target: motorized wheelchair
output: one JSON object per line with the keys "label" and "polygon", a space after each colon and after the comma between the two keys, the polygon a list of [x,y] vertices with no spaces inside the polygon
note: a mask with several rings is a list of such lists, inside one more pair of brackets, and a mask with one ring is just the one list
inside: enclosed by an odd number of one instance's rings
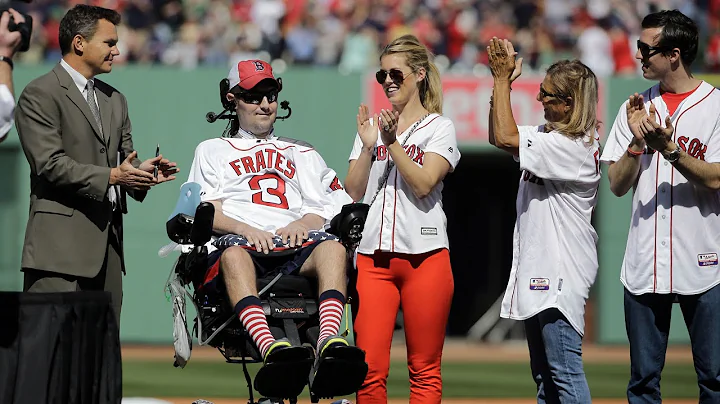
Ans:
{"label": "motorized wheelchair", "polygon": [[[287,338],[293,346],[306,346],[311,353],[296,371],[308,377],[293,378],[297,383],[275,383],[271,380],[262,380],[264,370],[276,364],[264,364],[252,383],[247,363],[262,363],[261,354],[227,301],[225,293],[209,293],[203,288],[204,276],[208,266],[208,247],[224,238],[215,239],[211,244],[214,213],[214,205],[200,202],[200,185],[195,183],[186,183],[181,188],[180,198],[166,225],[168,237],[179,246],[181,253],[172,270],[168,285],[173,300],[175,349],[175,366],[184,367],[190,356],[193,335],[197,337],[200,345],[209,345],[218,349],[228,363],[241,363],[249,391],[249,404],[255,404],[253,387],[270,402],[279,404],[286,398],[292,403],[297,402],[297,397],[308,384],[312,401],[355,393],[360,388],[368,369],[363,352],[354,348],[350,351],[363,355],[350,360],[340,357],[326,359],[332,372],[343,377],[340,381],[313,382],[310,372],[313,365],[315,348],[319,335],[319,315],[317,281],[303,276],[272,273],[257,279],[257,289],[271,332],[275,338]],[[327,234],[315,232],[317,237],[334,237],[344,244],[348,253],[348,267],[352,266],[352,253],[360,240],[369,208],[367,204],[335,202],[337,215],[332,219]],[[220,114],[206,113],[206,120],[211,123],[221,120],[229,121],[223,136],[235,134],[239,127],[234,104],[225,97],[230,90],[228,78],[219,82],[219,95],[223,110]],[[188,330],[184,309],[187,295],[197,311],[192,334]],[[281,255],[294,253],[298,248],[285,248],[280,240],[276,240],[276,247],[270,255]],[[344,323],[340,326],[346,337],[351,337],[350,310],[346,304]],[[277,116],[278,121],[288,119],[292,112],[287,101],[281,101],[280,108],[288,113],[284,116]],[[282,80],[277,77],[278,91],[282,90]],[[248,254],[261,254],[249,247]]]}
{"label": "motorized wheelchair", "polygon": [[[362,364],[337,362],[336,367],[341,374],[347,373],[348,382],[314,387],[304,378],[302,384],[282,385],[259,381],[261,374],[256,375],[254,385],[246,364],[263,362],[259,351],[226,300],[225,293],[206,293],[201,286],[208,266],[208,247],[213,236],[212,231],[214,208],[213,204],[200,202],[200,185],[186,182],[181,189],[181,194],[175,210],[166,224],[167,234],[172,241],[178,244],[181,253],[172,270],[169,284],[175,304],[175,367],[184,367],[190,356],[192,336],[196,337],[200,345],[209,345],[218,349],[228,363],[241,363],[249,391],[249,404],[268,401],[254,401],[253,388],[271,402],[281,402],[286,398],[291,403],[297,403],[297,397],[308,384],[312,402],[317,402],[321,399],[351,394],[359,389],[367,372],[367,365],[362,357]],[[295,346],[303,345],[313,352],[319,336],[319,323],[317,281],[303,276],[271,273],[267,276],[258,278],[257,288],[268,323],[275,338],[285,337]],[[359,243],[369,206],[361,203],[343,205],[340,213],[333,218],[327,233],[338,237],[347,248],[349,265],[352,259],[350,252]],[[197,312],[192,332],[188,332],[184,308],[185,296],[189,296]],[[350,313],[347,308],[341,330],[346,336],[353,331],[349,319]],[[309,375],[314,360],[311,356],[299,371]],[[297,249],[281,249],[270,254],[289,254]],[[261,254],[252,249],[247,249],[252,254]]]}

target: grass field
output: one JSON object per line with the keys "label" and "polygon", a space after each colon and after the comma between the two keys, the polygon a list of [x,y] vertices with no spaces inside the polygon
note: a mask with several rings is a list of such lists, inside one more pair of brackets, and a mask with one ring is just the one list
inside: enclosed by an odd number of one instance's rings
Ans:
{"label": "grass field", "polygon": [[[247,397],[247,389],[241,366],[215,361],[191,361],[185,369],[173,368],[172,361],[152,359],[126,358],[123,362],[123,396],[128,397],[138,396],[153,397],[174,397],[237,398]],[[509,398],[534,397],[535,387],[531,379],[528,363],[444,361],[443,368],[444,398]],[[586,363],[585,369],[593,398],[624,398],[628,377],[629,367],[623,363]],[[662,384],[663,398],[697,398],[698,393],[695,374],[692,363],[667,363],[663,373]],[[392,362],[388,385],[389,398],[407,399],[409,393],[407,368],[405,362]],[[250,366],[251,374],[258,366]]]}

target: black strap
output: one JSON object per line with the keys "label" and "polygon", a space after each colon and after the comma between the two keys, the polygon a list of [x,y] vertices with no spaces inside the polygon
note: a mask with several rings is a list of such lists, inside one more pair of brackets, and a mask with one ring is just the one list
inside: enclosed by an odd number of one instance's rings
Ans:
{"label": "black strap", "polygon": [[11,70],[15,69],[14,68],[14,64],[11,58],[9,57],[4,56],[0,56],[0,61],[3,61],[10,65]]}

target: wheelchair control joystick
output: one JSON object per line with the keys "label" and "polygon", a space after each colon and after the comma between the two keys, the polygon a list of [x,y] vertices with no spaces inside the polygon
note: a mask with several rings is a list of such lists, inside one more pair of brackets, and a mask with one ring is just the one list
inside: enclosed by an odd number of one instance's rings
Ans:
{"label": "wheelchair control joystick", "polygon": [[211,239],[215,210],[213,205],[208,202],[202,202],[197,208],[190,236],[190,241],[196,246],[201,246],[206,244]]}

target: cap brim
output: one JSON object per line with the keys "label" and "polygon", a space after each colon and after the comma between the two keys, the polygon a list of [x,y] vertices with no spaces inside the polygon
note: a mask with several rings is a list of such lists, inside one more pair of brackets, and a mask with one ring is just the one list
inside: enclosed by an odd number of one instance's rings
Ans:
{"label": "cap brim", "polygon": [[276,80],[272,76],[268,76],[256,75],[245,80],[239,83],[239,87],[243,89],[248,91],[252,90],[256,87],[261,84],[265,86],[278,88],[279,86]]}

